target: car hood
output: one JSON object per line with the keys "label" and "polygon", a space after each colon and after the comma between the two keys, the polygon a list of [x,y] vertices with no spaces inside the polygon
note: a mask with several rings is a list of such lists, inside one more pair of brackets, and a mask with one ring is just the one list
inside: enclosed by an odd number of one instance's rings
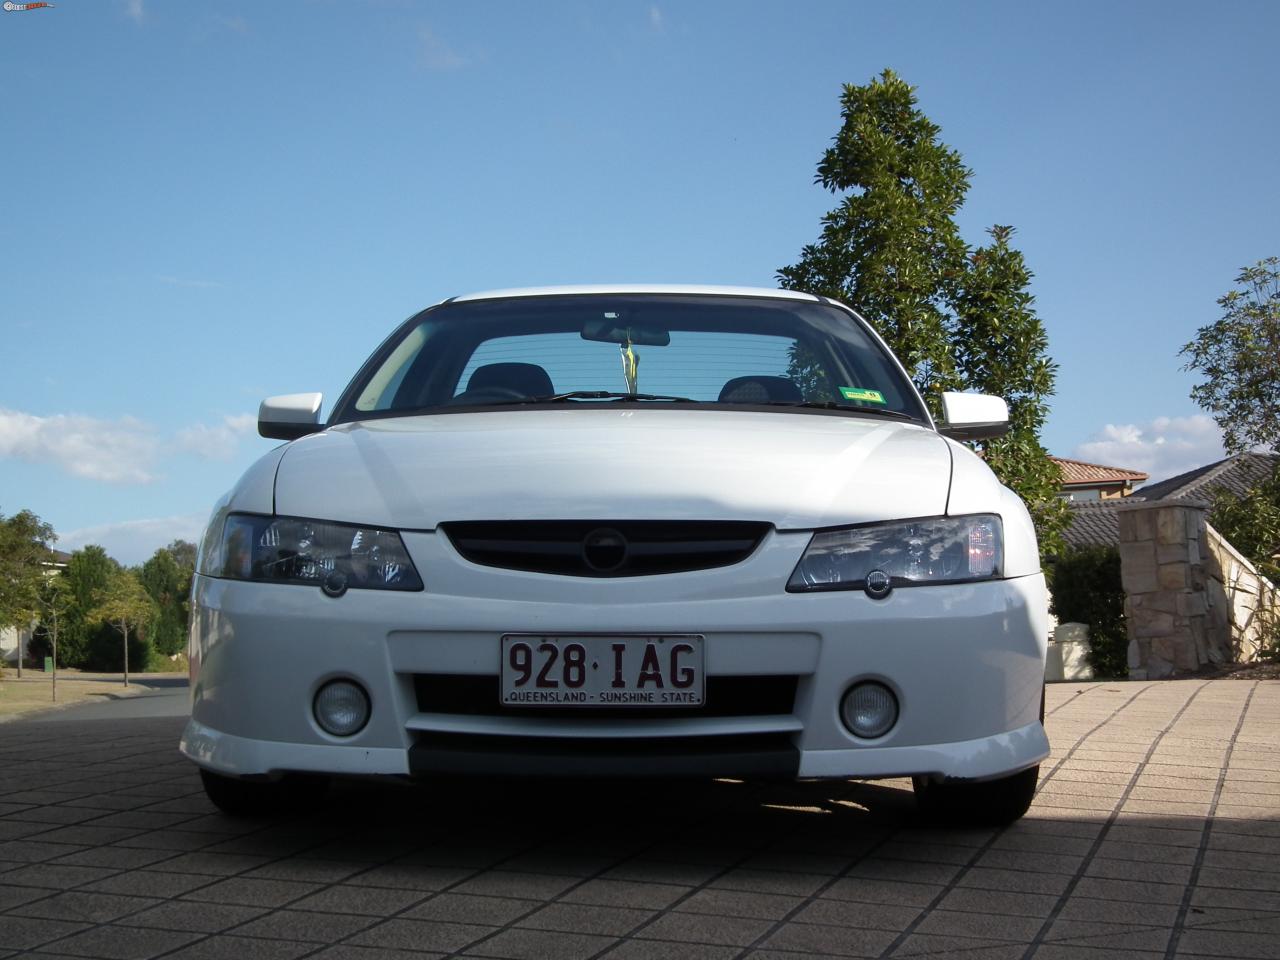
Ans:
{"label": "car hood", "polygon": [[276,513],[414,529],[429,529],[448,521],[522,519],[734,519],[767,521],[782,529],[799,529],[945,513],[951,474],[951,453],[944,439],[925,427],[861,417],[786,412],[608,407],[468,412],[373,420],[339,425],[289,444],[277,471],[275,491]]}

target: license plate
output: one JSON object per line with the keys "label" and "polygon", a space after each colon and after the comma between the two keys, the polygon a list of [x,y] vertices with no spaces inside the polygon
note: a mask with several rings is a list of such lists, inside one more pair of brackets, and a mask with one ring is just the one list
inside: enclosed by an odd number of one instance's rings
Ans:
{"label": "license plate", "polygon": [[637,707],[698,706],[704,703],[704,659],[702,635],[583,636],[504,635],[502,639],[501,702],[507,706],[609,706]]}

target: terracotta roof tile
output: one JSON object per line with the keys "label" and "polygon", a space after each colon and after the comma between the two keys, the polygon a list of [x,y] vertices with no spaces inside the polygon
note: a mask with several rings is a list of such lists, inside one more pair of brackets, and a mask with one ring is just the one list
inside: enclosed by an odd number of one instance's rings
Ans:
{"label": "terracotta roof tile", "polygon": [[1059,467],[1062,473],[1064,485],[1128,482],[1136,483],[1146,481],[1149,477],[1148,473],[1121,468],[1099,465],[1071,459],[1056,457],[1050,457]]}

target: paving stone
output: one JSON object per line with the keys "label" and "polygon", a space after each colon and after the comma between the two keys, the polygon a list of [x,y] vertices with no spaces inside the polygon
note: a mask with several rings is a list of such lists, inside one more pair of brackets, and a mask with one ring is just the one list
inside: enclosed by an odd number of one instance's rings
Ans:
{"label": "paving stone", "polygon": [[375,918],[349,914],[333,914],[307,911],[287,910],[278,910],[246,923],[235,930],[236,936],[328,943],[343,939],[378,922]]}
{"label": "paving stone", "polygon": [[731,945],[745,947],[770,930],[773,925],[772,921],[702,914],[666,913],[631,935],[635,938]]}
{"label": "paving stone", "polygon": [[[552,903],[537,909],[532,913],[515,921],[516,926],[534,929],[568,932],[577,932],[608,936],[623,936],[655,917],[654,911],[647,910],[582,904]],[[527,909],[529,903],[522,902]]]}
{"label": "paving stone", "polygon": [[577,877],[527,873],[501,870],[491,870],[457,884],[452,891],[460,893],[543,900],[558,896],[578,884],[581,880]]}
{"label": "paving stone", "polygon": [[319,885],[299,882],[234,877],[220,880],[182,895],[182,899],[247,905],[280,906],[320,889]]}
{"label": "paving stone", "polygon": [[596,904],[603,906],[616,906],[655,910],[667,908],[678,899],[690,892],[690,888],[668,884],[619,881],[598,878],[586,882],[565,893],[561,899],[566,902]]}
{"label": "paving stone", "polygon": [[830,877],[821,874],[803,873],[791,871],[773,871],[739,868],[727,872],[715,878],[711,883],[710,887],[771,894],[809,897],[830,882]]}
{"label": "paving stone", "polygon": [[786,923],[770,935],[760,946],[767,949],[848,956],[877,956],[899,936],[891,931],[867,930],[844,926],[829,926],[814,924]]}
{"label": "paving stone", "polygon": [[973,888],[956,888],[949,891],[938,906],[940,910],[982,914],[1046,918],[1058,903],[1058,897],[1048,894],[1038,894],[1008,891],[981,890]]}
{"label": "paving stone", "polygon": [[1059,895],[1067,890],[1072,878],[1064,874],[1034,873],[1030,872],[980,867],[973,867],[956,880],[956,888],[969,887],[979,889]]}
{"label": "paving stone", "polygon": [[386,947],[398,949],[450,952],[457,951],[496,932],[499,928],[485,925],[465,924],[398,919],[391,919],[350,937],[349,942],[355,945]]}
{"label": "paving stone", "polygon": [[171,873],[206,874],[213,876],[230,876],[248,871],[265,863],[267,858],[199,851],[180,854],[169,857],[144,868],[146,869]]}
{"label": "paving stone", "polygon": [[1043,926],[1041,918],[1004,915],[992,915],[936,909],[927,914],[915,928],[915,932],[923,935],[960,936],[983,940],[1016,940],[1030,942]]}
{"label": "paving stone", "polygon": [[[741,952],[738,947],[651,940],[627,940],[620,942],[604,956],[601,960],[734,960]],[[750,956],[755,960],[764,960],[765,955],[758,951],[753,951]],[[788,954],[789,960],[805,960],[800,954]]]}
{"label": "paving stone", "polygon": [[58,941],[55,947],[59,952],[73,956],[89,957],[95,960],[144,960],[173,950],[198,938],[197,934],[106,925],[89,929]]}
{"label": "paving stone", "polygon": [[337,944],[325,948],[317,953],[308,955],[316,960],[437,960],[447,955],[441,953],[401,950],[389,948],[358,946],[350,944]]}
{"label": "paving stone", "polygon": [[518,899],[489,896],[479,896],[450,893],[442,893],[433,896],[402,914],[403,918],[431,921],[439,921],[499,926],[512,922],[537,908],[537,904],[526,899]]}
{"label": "paving stone", "polygon": [[602,879],[661,883],[684,886],[693,886],[707,883],[721,871],[717,867],[699,864],[685,864],[647,860],[629,860],[601,874]]}
{"label": "paving stone", "polygon": [[3,874],[5,883],[57,889],[66,889],[111,876],[118,871],[110,869],[43,863],[28,864]]}
{"label": "paving stone", "polygon": [[316,949],[315,943],[293,943],[286,941],[249,938],[230,935],[221,935],[203,939],[166,956],[165,960],[232,960],[292,960]]}
{"label": "paving stone", "polygon": [[398,888],[409,888],[427,891],[441,890],[453,886],[473,875],[475,871],[464,868],[448,868],[406,864],[389,864],[365,870],[349,878],[346,882],[353,885]]}
{"label": "paving stone", "polygon": [[63,920],[99,923],[111,921],[123,916],[143,910],[160,902],[151,898],[135,897],[80,891],[67,891],[15,908],[12,912],[18,915]]}
{"label": "paving stone", "polygon": [[1059,919],[1051,927],[1045,938],[1046,942],[1050,942],[1099,947],[1107,949],[1123,949],[1158,952],[1166,949],[1169,939],[1169,929],[1160,925],[1130,925]]}
{"label": "paving stone", "polygon": [[675,906],[678,911],[750,918],[781,919],[805,902],[801,897],[714,888],[706,888],[698,891]]}
{"label": "paving stone", "polygon": [[209,885],[217,880],[207,875],[190,875],[152,872],[137,870],[118,874],[83,885],[83,889],[101,892],[143,896],[166,897],[179,896],[197,888]]}
{"label": "paving stone", "polygon": [[27,949],[36,947],[88,928],[89,924],[46,919],[3,915],[0,919],[0,948],[9,949]]}
{"label": "paving stone", "polygon": [[211,903],[194,904],[184,901],[175,900],[161,903],[154,907],[118,920],[119,925],[205,933],[219,933],[261,916],[266,912],[265,908]]}
{"label": "paving stone", "polygon": [[339,884],[302,898],[290,905],[295,909],[376,916],[391,916],[429,895],[421,890],[399,890],[375,887],[361,887]]}
{"label": "paving stone", "polygon": [[818,899],[807,904],[787,920],[793,923],[810,923],[871,929],[889,930],[897,932],[906,929],[921,913],[920,908],[878,904],[871,904],[848,901]]}
{"label": "paving stone", "polygon": [[1239,958],[1257,958],[1261,960],[1274,960],[1277,954],[1276,938],[1270,934],[1265,934],[1197,929],[1183,930],[1177,949],[1177,956],[1209,956]]}
{"label": "paving stone", "polygon": [[1181,905],[1172,903],[1161,904],[1097,899],[1073,895],[1064,905],[1058,916],[1062,920],[1126,924],[1131,926],[1149,922],[1169,927],[1174,923]]}

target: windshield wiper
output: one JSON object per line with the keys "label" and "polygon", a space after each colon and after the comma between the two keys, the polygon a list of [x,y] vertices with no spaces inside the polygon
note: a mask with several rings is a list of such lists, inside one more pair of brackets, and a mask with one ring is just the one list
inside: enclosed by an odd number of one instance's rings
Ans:
{"label": "windshield wiper", "polygon": [[531,404],[564,402],[574,400],[654,401],[683,402],[687,403],[696,402],[689,398],[677,396],[640,393],[633,394],[624,392],[594,391],[580,390],[551,395],[534,397],[517,402]]}
{"label": "windshield wiper", "polygon": [[921,422],[919,418],[900,411],[877,407],[867,407],[833,401],[759,401],[751,405],[778,406],[838,410],[870,414],[876,416],[905,420],[917,423]]}

